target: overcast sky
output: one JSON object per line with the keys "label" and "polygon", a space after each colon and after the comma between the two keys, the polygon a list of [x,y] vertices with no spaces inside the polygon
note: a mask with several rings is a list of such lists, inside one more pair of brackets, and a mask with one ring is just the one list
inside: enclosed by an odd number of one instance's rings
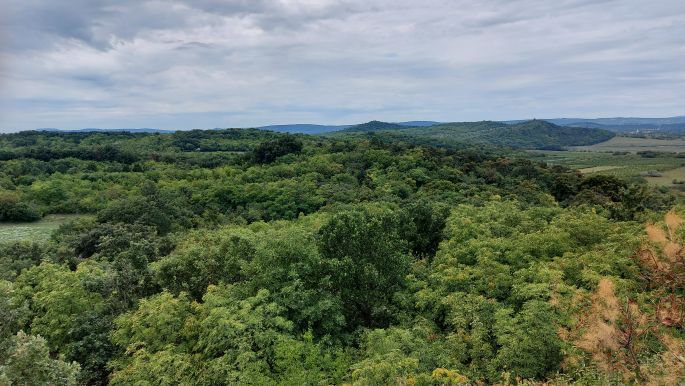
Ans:
{"label": "overcast sky", "polygon": [[114,0],[0,0],[0,131],[37,128],[146,127],[178,129],[255,126],[278,123],[355,123],[375,119],[389,121],[420,120],[456,121],[567,117],[664,116],[685,115],[685,0],[486,0],[482,1],[400,0],[198,0],[176,1]]}

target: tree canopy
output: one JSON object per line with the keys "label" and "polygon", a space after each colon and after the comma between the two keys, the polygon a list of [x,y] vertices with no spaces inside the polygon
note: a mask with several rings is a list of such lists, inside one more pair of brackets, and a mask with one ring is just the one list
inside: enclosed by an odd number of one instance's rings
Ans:
{"label": "tree canopy", "polygon": [[614,384],[637,383],[670,384],[682,378],[683,332],[682,272],[685,234],[681,218],[685,211],[671,194],[642,183],[603,176],[587,176],[576,171],[509,157],[507,150],[466,145],[435,147],[401,136],[404,129],[392,128],[393,135],[380,130],[342,138],[298,136],[253,130],[190,131],[167,134],[29,132],[0,136],[0,222],[9,227],[53,213],[76,215],[44,240],[0,241],[0,384],[21,385],[295,385]]}

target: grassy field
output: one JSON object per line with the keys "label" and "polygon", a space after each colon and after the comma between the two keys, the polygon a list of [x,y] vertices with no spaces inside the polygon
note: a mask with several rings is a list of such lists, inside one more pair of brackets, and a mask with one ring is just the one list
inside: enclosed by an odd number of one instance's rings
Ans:
{"label": "grassy field", "polygon": [[661,176],[657,177],[644,177],[649,181],[656,184],[665,186],[669,186],[674,185],[673,182],[676,181],[678,185],[682,185],[683,182],[685,182],[685,167],[680,167],[674,169],[663,171]]}
{"label": "grassy field", "polygon": [[[525,153],[524,157],[529,159],[546,163],[550,165],[560,165],[579,170],[582,174],[598,174],[611,175],[623,178],[643,178],[647,181],[656,185],[673,187],[673,180],[685,181],[685,139],[659,139],[645,138],[615,137],[610,140],[590,146],[576,147],[572,148],[568,151],[530,151]],[[646,157],[636,153],[645,151],[657,152],[656,157]],[[649,172],[655,172],[662,175],[651,177],[645,175]]]}
{"label": "grassy field", "polygon": [[61,225],[76,219],[86,217],[81,215],[48,215],[39,221],[30,223],[0,223],[0,242],[27,240],[38,241],[46,240],[50,237],[51,233]]}
{"label": "grassy field", "polygon": [[663,155],[653,158],[649,158],[634,154],[623,154],[615,155],[611,153],[584,151],[586,152],[570,151],[530,151],[526,156],[526,158],[546,163],[552,165],[560,165],[572,168],[577,169],[586,174],[597,173],[612,175],[625,178],[634,177],[638,177],[642,173],[654,170],[659,172],[663,172],[685,166],[685,158],[681,158],[671,155]]}
{"label": "grassy field", "polygon": [[[635,154],[615,155],[611,153],[591,152],[557,151],[537,151],[528,153],[525,158],[553,165],[560,165],[579,170],[582,174],[598,174],[611,175],[622,178],[645,178],[648,182],[664,186],[671,186],[674,179],[685,180],[685,158],[680,158],[673,156],[661,156],[654,158],[646,158]],[[651,171],[656,171],[662,175],[659,177],[648,177],[644,175]]]}
{"label": "grassy field", "polygon": [[616,136],[610,140],[589,146],[584,146],[574,147],[569,150],[578,151],[609,152],[622,152],[626,151],[631,152],[647,151],[668,152],[685,152],[685,138],[670,139],[638,138]]}

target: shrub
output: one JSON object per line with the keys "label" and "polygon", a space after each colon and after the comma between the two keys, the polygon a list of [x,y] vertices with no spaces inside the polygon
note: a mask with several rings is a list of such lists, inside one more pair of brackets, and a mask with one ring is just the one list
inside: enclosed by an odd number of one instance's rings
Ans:
{"label": "shrub", "polygon": [[31,205],[25,202],[21,201],[18,194],[11,192],[0,192],[0,222],[14,222],[35,221],[41,218],[40,213]]}

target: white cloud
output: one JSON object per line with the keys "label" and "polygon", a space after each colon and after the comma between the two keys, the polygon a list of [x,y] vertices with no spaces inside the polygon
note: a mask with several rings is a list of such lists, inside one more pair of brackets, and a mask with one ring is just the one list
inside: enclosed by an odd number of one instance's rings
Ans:
{"label": "white cloud", "polygon": [[441,1],[378,0],[318,1],[313,0],[165,1],[92,1],[0,0],[8,16],[0,20],[0,131],[41,127],[117,127],[204,128],[296,122],[351,123],[372,119],[393,120],[417,119],[468,120],[538,117],[636,115],[657,116],[684,114],[681,101],[685,99],[685,3],[679,0],[618,0],[612,1],[562,0],[553,2],[538,0]]}

